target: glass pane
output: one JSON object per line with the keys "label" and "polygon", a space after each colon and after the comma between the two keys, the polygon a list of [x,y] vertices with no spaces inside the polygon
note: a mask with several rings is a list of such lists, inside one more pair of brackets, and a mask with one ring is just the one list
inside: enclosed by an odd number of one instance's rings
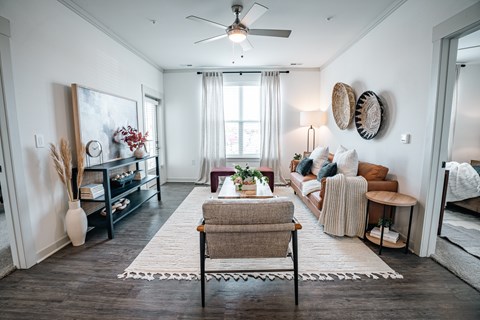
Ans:
{"label": "glass pane", "polygon": [[243,123],[243,155],[260,155],[260,126],[259,122],[250,122],[248,123]]}
{"label": "glass pane", "polygon": [[226,154],[227,156],[231,156],[238,155],[239,153],[239,126],[238,122],[226,122],[225,125],[226,148]]}
{"label": "glass pane", "polygon": [[[144,107],[145,123],[145,132],[148,132],[148,140],[145,144],[146,150],[151,154],[157,154],[157,141],[158,137],[157,130],[157,104],[151,101],[146,99]],[[154,158],[147,161],[147,171],[155,169],[156,165]]]}
{"label": "glass pane", "polygon": [[240,87],[236,86],[225,86],[223,91],[224,97],[224,113],[225,121],[239,120],[240,113],[239,98]]}
{"label": "glass pane", "polygon": [[244,86],[243,89],[243,120],[247,120],[260,121],[260,86]]}

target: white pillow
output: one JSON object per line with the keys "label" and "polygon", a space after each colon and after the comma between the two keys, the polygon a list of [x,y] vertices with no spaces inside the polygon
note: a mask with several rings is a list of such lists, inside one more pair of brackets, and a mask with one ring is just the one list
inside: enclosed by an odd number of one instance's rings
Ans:
{"label": "white pillow", "polygon": [[305,196],[313,192],[321,190],[321,182],[316,179],[311,179],[313,180],[309,180],[302,183],[302,195]]}
{"label": "white pillow", "polygon": [[348,150],[340,144],[335,154],[332,162],[337,164],[337,173],[341,173],[347,176],[357,176],[358,168],[358,157],[357,153],[355,149]]}
{"label": "white pillow", "polygon": [[330,148],[326,147],[319,146],[313,150],[309,157],[311,159],[313,159],[313,163],[311,169],[312,174],[317,175],[319,171],[322,167],[323,163],[328,160],[329,150],[329,149]]}

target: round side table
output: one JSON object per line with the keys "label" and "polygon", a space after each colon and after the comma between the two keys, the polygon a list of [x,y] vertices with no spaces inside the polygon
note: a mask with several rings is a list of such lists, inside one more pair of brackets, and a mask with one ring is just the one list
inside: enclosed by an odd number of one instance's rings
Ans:
{"label": "round side table", "polygon": [[402,243],[400,244],[385,245],[392,248],[401,248],[405,245],[405,253],[408,253],[409,240],[410,236],[412,218],[414,206],[416,205],[417,201],[416,199],[410,196],[403,194],[395,192],[385,191],[370,191],[365,194],[368,200],[364,235],[364,239],[368,239],[373,242],[380,246],[379,251],[379,255],[381,255],[383,245],[384,246],[383,240],[384,232],[384,228],[381,228],[381,235],[380,239],[374,238],[368,235],[367,235],[366,231],[368,227],[368,209],[370,201],[384,205],[383,216],[383,221],[385,221],[386,213],[388,207],[392,208],[393,213],[396,207],[411,207],[410,212],[409,222],[407,236],[405,244]]}

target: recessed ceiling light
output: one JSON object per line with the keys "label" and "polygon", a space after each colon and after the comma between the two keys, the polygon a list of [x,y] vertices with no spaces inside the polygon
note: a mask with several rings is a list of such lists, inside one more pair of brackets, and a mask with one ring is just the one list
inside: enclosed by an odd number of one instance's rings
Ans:
{"label": "recessed ceiling light", "polygon": [[304,65],[302,64],[304,63],[292,63],[289,65],[294,66]]}

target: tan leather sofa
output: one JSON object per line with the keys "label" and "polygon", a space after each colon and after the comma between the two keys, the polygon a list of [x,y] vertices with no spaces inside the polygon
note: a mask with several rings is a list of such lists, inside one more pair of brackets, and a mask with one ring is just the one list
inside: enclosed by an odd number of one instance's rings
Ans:
{"label": "tan leather sofa", "polygon": [[[297,166],[300,160],[293,160],[290,169],[291,170],[290,175],[291,186],[295,192],[309,208],[316,217],[318,218],[323,205],[323,199],[325,190],[326,178],[323,178],[321,182],[322,186],[321,190],[313,192],[305,196],[302,195],[302,183],[317,178],[314,174],[310,174],[303,176],[299,173],[295,172]],[[383,166],[359,161],[358,172],[358,176],[363,176],[367,181],[368,191],[391,191],[396,192],[398,189],[398,181],[394,180],[384,180],[388,172],[388,168]],[[369,205],[369,225],[376,225],[383,212],[383,205],[371,202]],[[333,154],[329,154],[329,160],[333,161]]]}

